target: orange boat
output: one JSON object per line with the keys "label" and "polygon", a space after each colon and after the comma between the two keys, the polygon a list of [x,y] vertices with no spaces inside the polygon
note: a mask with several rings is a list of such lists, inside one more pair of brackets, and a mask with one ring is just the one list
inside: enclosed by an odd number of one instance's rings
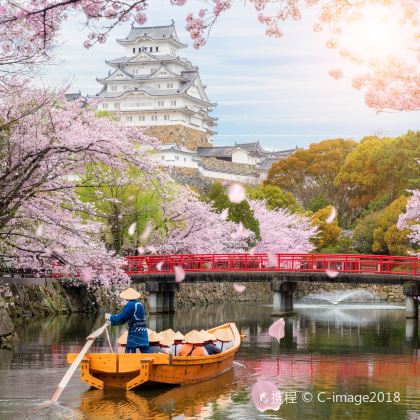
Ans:
{"label": "orange boat", "polygon": [[[94,353],[86,354],[81,363],[81,379],[87,384],[97,389],[112,388],[121,388],[129,390],[140,386],[165,384],[174,385],[188,384],[205,380],[218,376],[232,368],[234,356],[240,346],[241,337],[234,323],[229,323],[207,330],[211,333],[221,329],[230,329],[234,339],[234,346],[216,355],[206,356],[177,356],[161,353],[150,354],[146,353],[131,354],[121,353]],[[76,358],[78,354],[71,353],[67,355],[67,363],[72,363]]]}

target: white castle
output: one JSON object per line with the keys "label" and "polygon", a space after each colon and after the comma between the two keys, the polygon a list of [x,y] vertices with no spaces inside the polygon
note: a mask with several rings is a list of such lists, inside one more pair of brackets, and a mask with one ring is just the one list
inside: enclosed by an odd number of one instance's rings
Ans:
{"label": "white castle", "polygon": [[107,77],[96,79],[104,86],[96,96],[102,99],[99,110],[114,112],[119,111],[121,121],[124,125],[141,126],[183,126],[201,133],[202,138],[208,142],[215,133],[213,129],[216,119],[208,115],[216,104],[211,102],[207,96],[199,74],[198,67],[194,66],[187,59],[179,57],[179,51],[187,46],[179,41],[173,21],[171,25],[165,26],[143,27],[132,27],[127,37],[122,39],[117,39],[118,43],[125,48],[125,56],[107,61],[106,64],[112,67]]}

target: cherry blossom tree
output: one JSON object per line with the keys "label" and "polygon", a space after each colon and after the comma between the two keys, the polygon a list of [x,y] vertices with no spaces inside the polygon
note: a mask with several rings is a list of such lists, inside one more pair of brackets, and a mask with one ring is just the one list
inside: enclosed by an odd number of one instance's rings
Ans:
{"label": "cherry blossom tree", "polygon": [[410,239],[415,245],[420,246],[420,190],[414,190],[413,195],[407,204],[406,208],[406,212],[400,215],[397,225],[399,229],[409,228],[411,230],[411,234],[409,236]]}
{"label": "cherry blossom tree", "polygon": [[150,241],[156,246],[158,253],[227,253],[244,252],[247,248],[247,241],[253,237],[253,233],[240,225],[231,221],[225,220],[221,214],[215,212],[211,204],[201,201],[196,193],[187,187],[178,186],[162,201],[162,209],[166,232],[157,234]]}
{"label": "cherry blossom tree", "polygon": [[[96,285],[111,286],[120,283],[124,286],[129,279],[121,268],[124,261],[107,251],[101,239],[101,225],[86,218],[95,213],[92,205],[80,201],[75,191],[81,178],[85,176],[90,165],[99,162],[113,168],[122,170],[128,166],[134,165],[146,173],[151,173],[154,167],[150,159],[140,151],[140,144],[155,142],[137,130],[119,126],[112,120],[98,117],[93,109],[83,106],[82,102],[65,102],[61,92],[57,93],[46,90],[22,89],[19,95],[15,94],[0,102],[0,254],[3,261],[13,260],[14,267],[49,268],[52,260],[61,264],[65,272],[78,273],[79,278],[82,270],[88,269],[88,273],[80,277],[92,287]],[[93,181],[89,187],[97,188]],[[89,185],[85,178],[84,187]]]}
{"label": "cherry blossom tree", "polygon": [[[314,31],[326,30],[328,37],[327,46],[336,50],[355,70],[331,69],[330,74],[333,78],[350,77],[355,88],[364,91],[367,105],[378,110],[416,110],[420,108],[420,93],[418,87],[420,83],[419,61],[420,41],[417,32],[420,10],[417,0],[361,0],[357,1],[339,0],[251,0],[248,4],[255,8],[258,19],[266,28],[266,35],[279,38],[283,36],[281,24],[288,20],[300,20],[304,13],[313,9],[319,13],[318,21],[314,23]],[[104,43],[111,30],[121,22],[132,20],[141,25],[146,22],[147,0],[129,0],[122,2],[115,0],[36,0],[17,2],[2,0],[0,4],[0,71],[4,76],[0,81],[7,84],[13,83],[13,74],[26,72],[49,58],[54,47],[59,29],[70,14],[83,14],[88,32],[84,45],[88,49],[95,43]],[[229,10],[234,0],[204,0],[205,5],[196,16],[190,13],[186,19],[186,27],[194,41],[194,46],[198,48],[205,44],[211,29],[221,14]],[[170,0],[170,4],[183,6],[187,0]]]}
{"label": "cherry blossom tree", "polygon": [[310,218],[302,215],[292,213],[286,209],[277,209],[269,210],[263,201],[257,200],[250,200],[249,202],[254,214],[260,225],[261,241],[256,244],[255,252],[263,253],[307,253],[313,250],[315,246],[311,243],[310,239],[317,234],[317,228],[312,225]]}

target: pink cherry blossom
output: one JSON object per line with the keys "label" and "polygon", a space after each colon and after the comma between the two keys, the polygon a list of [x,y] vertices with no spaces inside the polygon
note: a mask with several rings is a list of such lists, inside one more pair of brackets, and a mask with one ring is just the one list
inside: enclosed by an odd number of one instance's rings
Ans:
{"label": "pink cherry blossom", "polygon": [[279,410],[281,405],[281,395],[276,386],[272,382],[261,380],[254,384],[251,390],[251,397],[257,409],[262,412],[269,410]]}
{"label": "pink cherry blossom", "polygon": [[337,208],[333,207],[331,208],[331,212],[327,219],[326,218],[326,223],[329,224],[333,222],[336,217],[337,214],[336,209]]}
{"label": "pink cherry blossom", "polygon": [[186,275],[184,270],[182,267],[178,266],[174,266],[175,277],[175,281],[179,283],[180,282],[181,282],[185,279]]}
{"label": "pink cherry blossom", "polygon": [[283,318],[281,318],[273,323],[269,328],[268,332],[270,336],[280,341],[280,339],[284,338],[285,334],[285,323]]}
{"label": "pink cherry blossom", "polygon": [[415,245],[420,245],[420,190],[419,189],[412,191],[413,196],[410,199],[407,204],[405,213],[401,214],[398,220],[397,227],[400,229],[408,228],[411,232],[409,236],[411,242]]}
{"label": "pink cherry blossom", "polygon": [[131,224],[128,229],[128,234],[131,236],[133,236],[136,230],[136,228],[137,224],[135,222]]}
{"label": "pink cherry blossom", "polygon": [[338,276],[339,272],[334,270],[328,269],[326,271],[327,276],[331,278],[334,278]]}
{"label": "pink cherry blossom", "polygon": [[246,199],[246,195],[245,188],[240,184],[236,183],[231,185],[228,188],[228,194],[229,200],[233,203],[239,203]]}
{"label": "pink cherry blossom", "polygon": [[239,293],[241,293],[245,291],[246,290],[246,286],[244,285],[242,285],[235,283],[233,285],[234,290]]}
{"label": "pink cherry blossom", "polygon": [[278,261],[277,257],[274,253],[268,252],[267,255],[267,267],[271,268],[276,267],[277,267],[278,263]]}
{"label": "pink cherry blossom", "polygon": [[159,261],[156,265],[156,269],[159,271],[161,271],[164,263],[162,260],[160,263]]}

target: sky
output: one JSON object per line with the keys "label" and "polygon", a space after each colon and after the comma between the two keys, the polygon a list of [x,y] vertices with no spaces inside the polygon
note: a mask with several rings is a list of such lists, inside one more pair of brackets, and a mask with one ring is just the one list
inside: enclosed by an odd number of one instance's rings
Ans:
{"label": "sky", "polygon": [[[352,88],[350,79],[333,80],[328,74],[329,69],[340,67],[343,63],[334,51],[325,48],[325,35],[312,31],[316,16],[312,13],[300,20],[286,23],[282,26],[284,37],[278,40],[265,36],[265,27],[258,22],[252,5],[237,2],[232,9],[219,19],[212,30],[207,44],[199,50],[194,49],[189,35],[185,29],[185,16],[204,4],[190,0],[185,7],[170,6],[167,0],[154,0],[149,6],[147,26],[170,24],[174,20],[179,38],[189,46],[179,54],[199,67],[201,79],[207,86],[207,93],[211,101],[217,103],[212,115],[218,118],[217,134],[213,139],[214,145],[227,145],[235,143],[258,141],[267,150],[281,150],[297,147],[306,147],[310,144],[328,138],[351,138],[358,140],[367,135],[377,134],[385,136],[393,136],[420,129],[420,112],[401,113],[397,112],[378,113],[365,105],[363,93]],[[81,91],[83,95],[98,93],[101,86],[96,81],[96,77],[106,77],[110,68],[105,64],[105,60],[124,56],[124,48],[116,43],[115,39],[128,35],[131,24],[126,22],[114,30],[105,44],[99,44],[88,50],[82,45],[87,35],[80,16],[70,18],[61,31],[60,44],[56,50],[56,64],[48,67],[43,74],[43,83],[54,86],[68,83],[72,86],[69,91]]]}

